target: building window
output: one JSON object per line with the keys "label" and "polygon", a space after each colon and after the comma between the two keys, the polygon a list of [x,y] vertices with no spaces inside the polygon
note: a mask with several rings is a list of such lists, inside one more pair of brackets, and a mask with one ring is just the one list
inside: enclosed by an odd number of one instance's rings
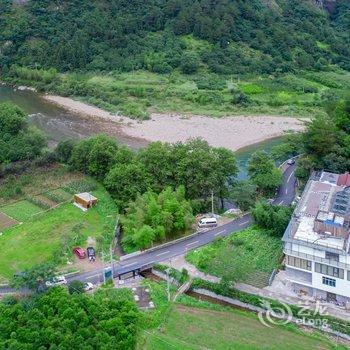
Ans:
{"label": "building window", "polygon": [[286,264],[292,266],[302,269],[311,271],[311,267],[312,265],[311,261],[290,256],[286,256]]}
{"label": "building window", "polygon": [[347,272],[347,280],[350,281],[350,270],[348,271]]}
{"label": "building window", "polygon": [[342,279],[344,278],[344,270],[339,268],[326,265],[318,263],[315,263],[315,272],[324,274],[330,276]]}
{"label": "building window", "polygon": [[325,277],[323,275],[322,279],[322,283],[328,286],[335,287],[336,285],[336,280],[331,278]]}
{"label": "building window", "polygon": [[335,261],[339,262],[339,254],[328,252],[326,250],[325,254],[325,258],[331,260],[331,261]]}

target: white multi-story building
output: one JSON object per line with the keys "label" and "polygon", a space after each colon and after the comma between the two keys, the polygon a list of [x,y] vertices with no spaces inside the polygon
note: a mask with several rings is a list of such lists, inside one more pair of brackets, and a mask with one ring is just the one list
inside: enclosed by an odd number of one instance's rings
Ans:
{"label": "white multi-story building", "polygon": [[323,300],[334,301],[341,303],[350,302],[350,242],[349,238],[350,228],[350,174],[341,175],[325,172],[320,172],[312,175],[307,184],[287,229],[283,237],[287,280],[296,293],[308,295]]}

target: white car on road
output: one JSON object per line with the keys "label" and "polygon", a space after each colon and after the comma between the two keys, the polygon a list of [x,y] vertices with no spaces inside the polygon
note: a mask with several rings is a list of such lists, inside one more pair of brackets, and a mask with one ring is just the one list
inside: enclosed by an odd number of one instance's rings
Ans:
{"label": "white car on road", "polygon": [[65,277],[63,276],[55,276],[57,277],[53,277],[52,280],[46,281],[46,283],[45,283],[47,287],[50,287],[62,285],[67,285],[67,281]]}
{"label": "white car on road", "polygon": [[85,282],[84,285],[84,290],[87,291],[93,290],[94,286],[91,282]]}

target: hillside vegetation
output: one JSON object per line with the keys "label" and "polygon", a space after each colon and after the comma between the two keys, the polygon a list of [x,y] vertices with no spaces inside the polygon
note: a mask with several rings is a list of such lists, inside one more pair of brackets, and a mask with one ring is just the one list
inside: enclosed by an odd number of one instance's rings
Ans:
{"label": "hillside vegetation", "polygon": [[[24,66],[49,68],[54,67],[62,71],[77,69],[90,70],[115,70],[128,71],[144,69],[159,73],[168,73],[179,66],[184,73],[192,73],[203,64],[211,71],[217,73],[259,73],[286,72],[295,69],[321,69],[331,63],[344,68],[350,68],[350,52],[346,30],[350,24],[346,20],[349,9],[347,0],[340,0],[332,17],[315,5],[314,1],[281,0],[267,1],[222,0],[213,2],[209,0],[165,0],[133,1],[115,0],[83,1],[71,0],[62,2],[41,0],[27,1],[25,6],[12,6],[10,1],[1,1],[1,34],[0,39],[3,67],[10,65],[15,61]],[[191,35],[202,41],[188,42],[183,39],[183,35]]]}
{"label": "hillside vegetation", "polygon": [[349,88],[348,71],[350,67],[349,22],[350,4],[345,0],[337,1],[331,14],[315,5],[315,1],[277,0],[262,1],[222,0],[214,2],[207,0],[158,0],[125,2],[121,0],[105,1],[67,1],[61,2],[36,0],[13,6],[10,1],[0,1],[0,61],[2,79],[12,83],[32,85],[40,90],[81,98],[91,104],[138,119],[147,119],[150,112],[183,112],[216,116],[240,114],[268,114],[300,116],[317,115],[330,95],[343,95]]}

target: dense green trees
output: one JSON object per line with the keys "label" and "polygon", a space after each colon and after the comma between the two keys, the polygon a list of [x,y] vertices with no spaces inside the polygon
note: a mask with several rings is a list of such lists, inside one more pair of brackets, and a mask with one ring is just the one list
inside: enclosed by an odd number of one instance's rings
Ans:
{"label": "dense green trees", "polygon": [[198,200],[204,209],[212,193],[221,201],[228,196],[230,184],[238,172],[234,153],[226,149],[210,147],[206,141],[199,139],[194,139],[185,143],[167,144],[156,142],[137,152],[119,145],[112,139],[100,135],[76,143],[73,147],[65,141],[58,145],[56,152],[62,160],[66,159],[68,154],[71,154],[68,161],[72,169],[80,170],[103,181],[106,187],[113,197],[118,205],[122,209],[128,206],[128,202],[134,200],[138,194],[144,193],[148,188],[158,193],[167,187],[175,188],[184,185],[187,199]]}
{"label": "dense green trees", "polygon": [[122,220],[124,234],[123,239],[123,244],[126,250],[143,249],[150,247],[154,241],[162,241],[180,232],[184,232],[190,228],[194,220],[192,213],[192,209],[189,203],[185,198],[185,192],[184,187],[180,187],[173,191],[169,186],[158,195],[150,190],[142,195],[137,196],[136,200],[130,204],[126,211],[126,213]]}
{"label": "dense green trees", "polygon": [[327,114],[313,118],[308,124],[304,133],[296,135],[292,135],[282,144],[273,150],[272,155],[278,159],[283,153],[288,154],[288,150],[293,151],[290,155],[297,153],[301,154],[296,172],[297,177],[303,180],[307,180],[312,170],[326,170],[339,173],[345,172],[350,170],[350,95],[343,98],[334,98],[327,103],[325,107]]}
{"label": "dense green trees", "polygon": [[144,193],[148,188],[150,183],[150,179],[144,168],[141,163],[135,162],[129,163],[117,163],[109,172],[106,177],[104,182],[107,189],[111,194],[120,208],[125,208],[128,204],[128,203],[136,198],[137,194]]}
{"label": "dense green trees", "polygon": [[282,173],[275,165],[273,161],[268,154],[262,151],[258,151],[252,155],[248,165],[248,174],[253,184],[255,184],[261,193],[267,196],[273,196],[278,188],[282,183]]}
{"label": "dense green trees", "polygon": [[259,201],[255,206],[252,211],[252,213],[255,223],[262,228],[269,230],[276,236],[282,236],[290,220],[292,212],[292,208],[288,207],[281,206],[277,206],[267,203],[263,201]]}
{"label": "dense green trees", "polygon": [[257,186],[249,181],[245,180],[247,181],[241,181],[236,183],[230,193],[230,197],[237,205],[242,211],[246,211],[250,209],[255,204],[257,197]]}
{"label": "dense green trees", "polygon": [[118,149],[116,142],[108,137],[100,134],[99,136],[81,141],[76,144],[72,151],[71,156],[69,161],[73,168],[84,172],[101,180],[102,180],[114,163],[115,155]]}
{"label": "dense green trees", "polygon": [[44,292],[47,288],[44,282],[51,280],[55,275],[57,271],[54,265],[49,263],[37,265],[32,268],[27,269],[17,275],[15,275],[12,281],[12,286],[19,289],[22,288],[27,288],[35,292]]}
{"label": "dense green trees", "polygon": [[10,103],[0,103],[0,165],[17,161],[26,160],[30,160],[35,158],[42,154],[43,149],[46,144],[46,140],[42,133],[36,129],[28,126],[26,113],[18,107]]}
{"label": "dense green trees", "polygon": [[[194,73],[202,65],[217,73],[238,73],[253,72],[258,73],[284,72],[296,69],[322,69],[333,63],[349,69],[350,57],[347,35],[349,6],[344,0],[340,1],[331,19],[327,13],[315,6],[314,1],[289,1],[277,0],[272,3],[258,0],[245,1],[175,0],[156,0],[129,2],[119,0],[91,2],[71,0],[62,2],[58,5],[55,1],[31,0],[24,6],[13,6],[11,1],[0,1],[0,29],[1,65],[4,69],[14,62],[22,66],[37,68],[47,68],[54,67],[62,71],[75,70],[119,70],[126,71],[145,69],[160,73],[167,73],[179,67],[186,74]],[[204,45],[193,46],[182,39],[185,35],[199,38]]]}
{"label": "dense green trees", "polygon": [[82,349],[86,350],[101,349],[123,349],[127,350],[135,349],[139,322],[139,313],[133,300],[131,292],[125,289],[121,290],[101,288],[92,296],[84,294],[74,293],[70,295],[66,289],[55,287],[39,297],[17,300],[11,297],[6,299],[0,303],[0,348],[7,349],[63,349]]}
{"label": "dense green trees", "polygon": [[223,200],[228,196],[238,170],[234,153],[223,148],[212,148],[206,141],[199,139],[194,139],[185,143],[163,144],[159,142],[153,143],[138,151],[133,151],[128,148],[119,145],[112,139],[102,135],[98,135],[75,143],[64,141],[59,144],[55,151],[56,156],[60,161],[67,162],[72,169],[82,171],[102,181],[122,212],[126,211],[126,215],[122,221],[124,232],[123,243],[127,250],[148,248],[154,241],[162,241],[171,234],[187,231],[193,221],[192,212],[192,206],[197,211],[204,211],[208,209],[212,193],[223,207]]}

